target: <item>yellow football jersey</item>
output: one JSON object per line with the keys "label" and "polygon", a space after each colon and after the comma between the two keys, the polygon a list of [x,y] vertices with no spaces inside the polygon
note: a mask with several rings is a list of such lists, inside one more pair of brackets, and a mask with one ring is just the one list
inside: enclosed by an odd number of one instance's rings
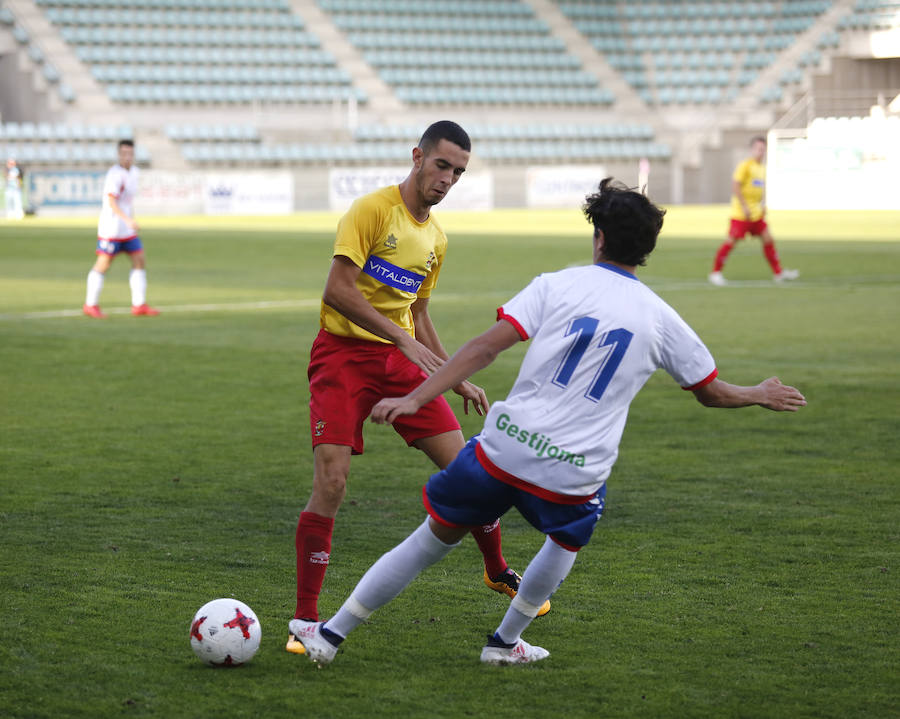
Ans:
{"label": "yellow football jersey", "polygon": [[740,184],[740,192],[750,212],[750,218],[746,216],[738,198],[733,195],[731,201],[731,218],[746,221],[756,221],[763,217],[762,203],[764,199],[766,171],[765,166],[752,158],[748,158],[739,164],[733,173],[733,180]]}
{"label": "yellow football jersey", "polygon": [[[411,306],[416,299],[429,297],[436,283],[447,246],[446,235],[431,215],[424,223],[418,222],[406,209],[397,184],[378,190],[356,200],[339,222],[333,255],[347,257],[362,269],[355,284],[367,301],[380,313],[415,337]],[[389,342],[360,327],[323,302],[321,306],[320,327],[335,335],[382,342]]]}

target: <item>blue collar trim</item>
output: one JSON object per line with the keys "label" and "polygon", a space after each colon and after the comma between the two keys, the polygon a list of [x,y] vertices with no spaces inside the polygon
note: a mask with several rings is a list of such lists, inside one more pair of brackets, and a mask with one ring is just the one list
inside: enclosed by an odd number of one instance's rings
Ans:
{"label": "blue collar trim", "polygon": [[609,270],[636,281],[639,281],[637,277],[632,273],[625,270],[615,265],[605,262],[598,262],[596,266]]}

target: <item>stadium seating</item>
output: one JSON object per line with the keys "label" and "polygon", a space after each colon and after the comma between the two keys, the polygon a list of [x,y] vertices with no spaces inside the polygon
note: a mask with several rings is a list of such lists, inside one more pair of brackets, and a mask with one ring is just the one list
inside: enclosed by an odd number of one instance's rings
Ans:
{"label": "stadium seating", "polygon": [[[350,143],[263,143],[247,126],[222,126],[202,128],[170,125],[166,130],[169,137],[180,142],[183,158],[193,165],[237,165],[247,163],[269,165],[322,164],[364,164],[404,163],[408,161],[412,139],[420,136],[425,127],[369,125],[359,127]],[[475,145],[475,156],[496,164],[539,162],[624,160],[645,157],[652,159],[667,159],[672,155],[669,146],[655,141],[653,129],[646,125],[613,124],[607,125],[541,124],[523,125],[501,124],[496,125],[473,124],[467,127]],[[237,132],[243,132],[245,137],[235,140]]]}
{"label": "stadium seating", "polygon": [[843,17],[839,23],[839,30],[864,30],[868,31],[881,30],[891,30],[900,28],[900,2],[887,0],[858,0],[855,5],[853,13]]}
{"label": "stadium seating", "polygon": [[[752,83],[761,71],[775,63],[779,53],[792,45],[796,36],[808,29],[820,15],[832,6],[832,0],[799,0],[795,2],[723,3],[710,0],[691,0],[682,3],[652,2],[626,4],[610,0],[556,0],[558,7],[648,104],[668,105],[673,104],[714,105],[734,98],[741,88]],[[773,89],[762,101],[773,101],[777,91]]]}
{"label": "stadium seating", "polygon": [[460,1],[443,5],[437,14],[430,6],[411,0],[318,0],[319,7],[326,12],[400,100],[411,105],[547,105],[610,106],[615,100],[613,93],[601,86],[596,76],[584,70],[579,60],[567,52],[563,42],[550,33],[549,27],[535,16],[530,6],[517,0]]}
{"label": "stadium seating", "polygon": [[0,8],[0,24],[5,25],[11,28],[13,37],[17,42],[25,47],[25,51],[32,62],[40,68],[40,73],[47,82],[56,89],[58,95],[66,104],[75,101],[75,94],[71,87],[63,81],[62,75],[55,65],[46,61],[46,54],[39,45],[34,42],[25,28],[16,21],[16,17],[10,9],[4,6]]}
{"label": "stadium seating", "polygon": [[[73,166],[82,167],[90,165],[108,166],[116,159],[116,145],[119,140],[133,138],[135,130],[129,125],[86,125],[78,123],[59,123],[8,122],[0,124],[0,149],[8,156],[15,157],[21,165],[56,166]],[[139,144],[135,147],[138,165],[149,165],[152,157],[146,148]]]}
{"label": "stadium seating", "polygon": [[35,0],[51,21],[115,103],[159,105],[167,104],[329,103],[337,99],[367,102],[366,93],[353,87],[349,76],[339,69],[332,55],[322,49],[319,39],[307,30],[302,19],[293,12],[288,0],[138,0],[126,4],[102,0]]}
{"label": "stadium seating", "polygon": [[[159,129],[172,105],[178,121],[165,124],[164,135],[191,166],[366,164],[407,162],[410,142],[423,128],[370,124],[385,115],[376,108],[354,132],[344,127],[327,132],[327,141],[295,141],[286,126],[267,131],[254,124],[261,104],[287,117],[296,105],[328,105],[337,100],[370,102],[326,44],[309,28],[319,20],[301,17],[303,6],[282,0],[33,0],[113,101],[122,104],[126,117],[153,116]],[[632,113],[630,122],[614,125],[608,119],[617,116],[617,99],[580,48],[576,56],[536,9],[523,0],[457,0],[437,12],[417,0],[315,0],[316,4],[384,82],[392,96],[417,116],[444,105],[487,121],[467,124],[479,157],[494,165],[669,158],[673,149]],[[697,0],[626,2],[619,0],[552,0],[588,43],[651,108],[701,113],[741,98],[763,105],[786,104],[808,85],[808,77],[840,44],[843,33],[900,26],[900,0],[855,0],[844,16],[807,43],[802,54],[784,54],[835,4],[835,0],[777,0],[749,3]],[[0,127],[0,144],[37,165],[106,163],[119,133],[101,125],[8,123]],[[69,103],[77,100],[59,59],[47,55],[6,5],[0,19],[51,89]],[[238,106],[234,124],[215,121],[222,106]],[[536,107],[530,123],[501,121],[521,114],[523,105]],[[571,114],[565,125],[544,121],[561,110]],[[324,118],[331,108],[308,109]],[[138,144],[143,161],[150,160],[145,148]]]}

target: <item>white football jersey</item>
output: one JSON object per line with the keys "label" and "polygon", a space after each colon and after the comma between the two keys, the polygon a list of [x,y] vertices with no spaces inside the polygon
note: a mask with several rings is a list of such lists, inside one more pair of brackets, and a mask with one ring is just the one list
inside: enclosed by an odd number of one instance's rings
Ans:
{"label": "white football jersey", "polygon": [[20,170],[17,166],[7,167],[7,189],[18,191],[20,188],[20,182],[21,174]]}
{"label": "white football jersey", "polygon": [[110,196],[114,197],[120,209],[129,217],[134,217],[133,203],[138,187],[138,168],[134,165],[128,170],[117,164],[109,169],[105,179],[103,191],[103,203],[98,224],[98,239],[122,240],[134,237],[136,233],[117,215],[113,211],[110,204]]}
{"label": "white football jersey", "polygon": [[535,486],[535,493],[544,496],[563,495],[562,500],[591,497],[605,482],[616,459],[630,403],[652,373],[662,367],[686,390],[711,382],[717,374],[713,357],[693,330],[664,301],[631,274],[611,264],[604,263],[541,275],[498,310],[498,316],[514,325],[523,339],[533,339],[508,397],[491,405],[480,439],[481,450],[501,472]]}

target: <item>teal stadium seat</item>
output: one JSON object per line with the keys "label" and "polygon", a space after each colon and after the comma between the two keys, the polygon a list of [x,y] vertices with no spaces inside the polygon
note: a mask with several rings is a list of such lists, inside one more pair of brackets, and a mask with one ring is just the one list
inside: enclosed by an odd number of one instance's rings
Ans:
{"label": "teal stadium seat", "polygon": [[[310,33],[287,0],[133,0],[125,4],[111,0],[39,0],[49,20],[59,27],[59,31],[115,102],[168,103],[243,103],[264,99],[273,94],[269,87],[256,87],[251,90],[225,89],[228,84],[268,85],[288,82],[296,87],[280,94],[279,99],[318,102],[351,95],[350,78],[337,70],[335,59],[321,49],[320,40]],[[298,90],[300,82],[335,86],[333,91]],[[364,92],[352,92],[360,102],[367,99]],[[314,80],[301,79],[306,69]],[[258,68],[258,74],[250,73],[249,67]],[[45,71],[53,78],[53,69]]]}
{"label": "teal stadium seat", "polygon": [[[693,0],[675,3],[658,0],[640,3],[598,2],[570,0],[557,0],[556,4],[575,26],[645,100],[658,101],[662,104],[696,102],[717,104],[735,96],[738,88],[747,83],[750,72],[767,67],[824,13],[832,7],[833,0],[799,0],[795,2],[725,3],[714,0]],[[687,95],[672,88],[683,87],[683,79],[663,74],[670,69],[677,69],[685,65],[698,70],[703,68],[712,72],[697,78],[704,91]],[[655,94],[648,85],[647,68],[643,67],[647,54],[662,79],[657,81]],[[837,41],[834,35],[826,34],[819,40],[818,49],[834,47]],[[630,56],[642,65],[636,68],[619,56]],[[741,53],[752,55],[753,60],[741,62]]]}
{"label": "teal stadium seat", "polygon": [[[466,0],[442,6],[439,18],[427,7],[413,0],[390,0],[374,3],[367,0],[318,0],[319,7],[326,12],[402,101],[412,104],[447,104],[488,105],[496,101],[502,104],[609,104],[609,94],[596,91],[597,79],[582,72],[581,64],[550,31],[527,4],[513,0],[498,2],[478,2]],[[440,84],[439,88],[428,87],[433,83]]]}

